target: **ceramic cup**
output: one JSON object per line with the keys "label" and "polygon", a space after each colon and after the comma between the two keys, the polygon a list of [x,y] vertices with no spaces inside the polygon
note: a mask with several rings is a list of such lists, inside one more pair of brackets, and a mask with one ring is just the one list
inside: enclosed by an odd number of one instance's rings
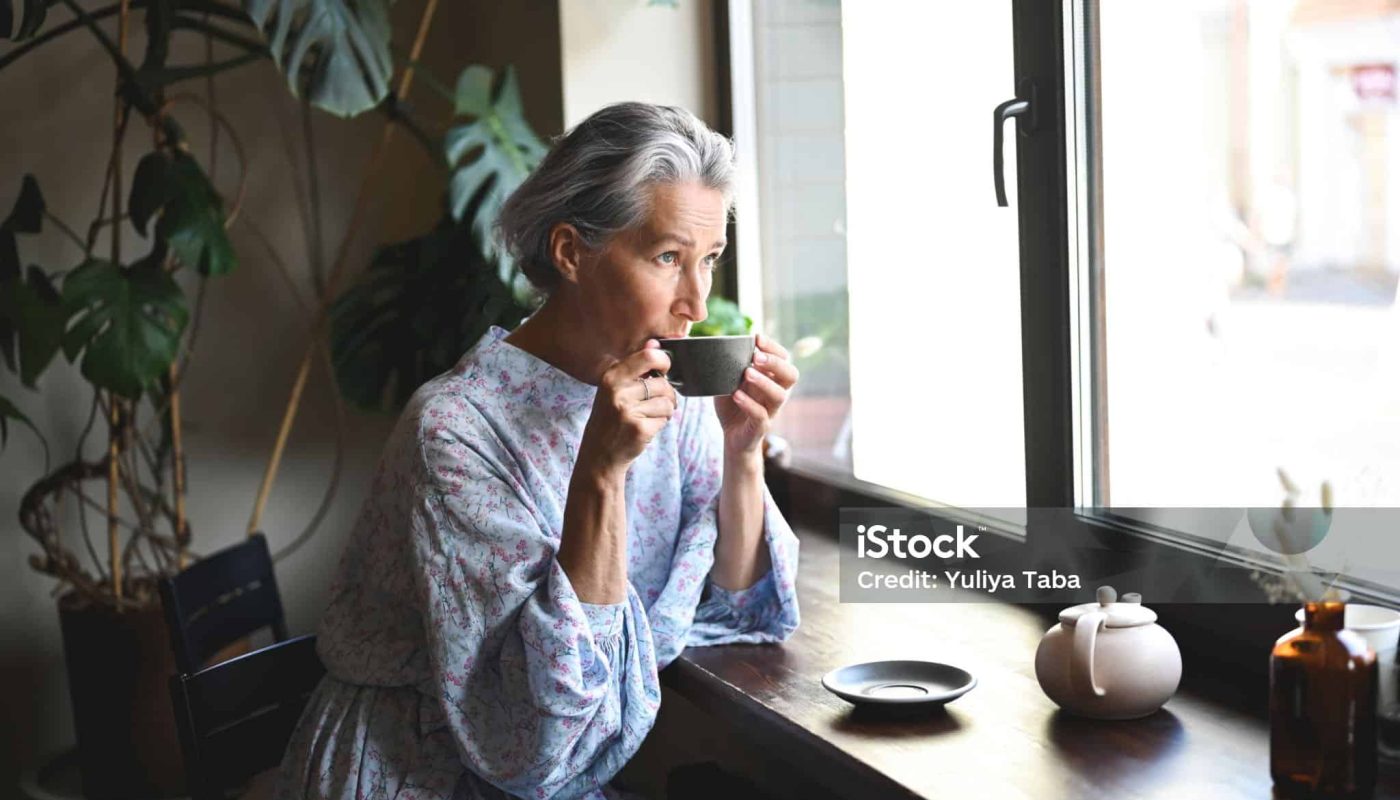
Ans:
{"label": "ceramic cup", "polygon": [[673,338],[658,340],[662,349],[670,355],[671,364],[667,379],[680,395],[699,397],[731,394],[741,385],[744,369],[751,363],[756,344],[754,335]]}
{"label": "ceramic cup", "polygon": [[[1378,711],[1381,728],[1381,749],[1392,755],[1400,751],[1400,671],[1397,667],[1397,648],[1400,644],[1400,611],[1373,605],[1347,604],[1345,615],[1345,627],[1362,637],[1376,654],[1379,680]],[[1299,608],[1294,617],[1301,623],[1305,612]]]}

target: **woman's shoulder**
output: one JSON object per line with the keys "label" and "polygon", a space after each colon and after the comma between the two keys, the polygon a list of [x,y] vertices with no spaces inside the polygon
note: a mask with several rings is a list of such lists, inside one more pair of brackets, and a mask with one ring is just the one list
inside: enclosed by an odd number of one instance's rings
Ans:
{"label": "woman's shoulder", "polygon": [[498,360],[496,337],[489,333],[460,358],[453,368],[425,382],[412,395],[401,413],[397,432],[418,442],[433,439],[473,440],[489,433],[492,427],[490,419],[494,391],[489,376],[492,362]]}

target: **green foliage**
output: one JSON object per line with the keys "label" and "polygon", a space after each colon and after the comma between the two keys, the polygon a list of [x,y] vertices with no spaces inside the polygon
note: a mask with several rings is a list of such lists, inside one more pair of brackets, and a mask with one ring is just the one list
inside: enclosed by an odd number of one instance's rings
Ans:
{"label": "green foliage", "polygon": [[351,117],[377,106],[388,93],[393,69],[389,48],[391,35],[387,0],[243,0],[243,6],[249,16],[268,38],[268,46],[274,61],[284,73],[291,91],[298,96],[304,91],[312,105],[342,117]]}
{"label": "green foliage", "polygon": [[707,299],[707,316],[705,320],[692,326],[691,336],[710,336],[741,335],[750,333],[753,325],[752,318],[742,313],[734,302],[722,297],[713,296]]}
{"label": "green foliage", "polygon": [[183,291],[157,260],[146,258],[128,268],[95,258],[85,262],[64,278],[63,299],[78,317],[61,339],[65,355],[71,362],[82,356],[81,373],[93,385],[136,400],[164,375],[175,359],[188,314]]}
{"label": "green foliage", "polygon": [[498,86],[493,72],[484,66],[470,66],[461,73],[452,97],[457,114],[469,120],[449,130],[444,143],[446,162],[455,169],[447,198],[448,212],[431,231],[413,239],[379,248],[367,271],[331,308],[331,339],[333,363],[342,395],[360,409],[392,412],[400,409],[421,384],[446,371],[494,324],[512,329],[528,311],[529,297],[517,287],[520,277],[504,253],[494,246],[492,228],[505,198],[521,184],[546,150],[525,119],[513,70],[507,68]]}
{"label": "green foliage", "polygon": [[512,329],[526,312],[480,251],[469,230],[447,218],[424,236],[379,248],[366,275],[340,297],[331,309],[332,358],[341,392],[349,402],[363,409],[393,412],[403,406],[419,385],[451,368],[461,356],[493,323]]}
{"label": "green foliage", "polygon": [[48,461],[49,457],[47,441],[29,419],[10,400],[0,395],[0,450],[3,450],[8,438],[8,420],[15,420],[29,428],[40,441],[45,451],[45,473],[49,470]]}
{"label": "green foliage", "polygon": [[0,39],[24,40],[34,35],[42,24],[45,18],[48,3],[44,0],[18,0],[20,13],[18,26],[15,25],[16,15],[15,0],[0,0]]}
{"label": "green foliage", "polygon": [[155,213],[161,212],[155,230],[157,241],[169,247],[182,265],[194,267],[203,275],[223,275],[236,267],[236,259],[225,231],[222,201],[196,161],[185,152],[154,151],[141,159],[131,183],[129,205],[133,225],[144,237],[148,222]]}
{"label": "green foliage", "polygon": [[460,74],[455,93],[455,112],[471,120],[448,130],[444,143],[447,164],[454,169],[450,187],[450,204],[454,219],[469,222],[487,258],[497,260],[499,279],[509,286],[515,269],[506,254],[495,246],[491,229],[505,200],[525,179],[547,151],[524,118],[520,96],[513,68],[508,67],[493,96],[494,75],[488,67],[473,65]]}
{"label": "green foliage", "polygon": [[48,277],[38,267],[32,266],[21,272],[16,235],[40,233],[45,206],[37,181],[27,174],[23,181],[20,195],[11,213],[0,226],[0,358],[11,371],[18,372],[23,383],[32,388],[37,378],[57,352],[68,314],[59,294]]}
{"label": "green foliage", "polygon": [[[23,384],[33,389],[38,377],[58,353],[66,325],[71,313],[48,277],[38,267],[30,265],[23,281],[0,281],[0,325],[11,328],[17,341],[18,371]],[[4,355],[7,366],[14,371],[14,353],[7,350]]]}

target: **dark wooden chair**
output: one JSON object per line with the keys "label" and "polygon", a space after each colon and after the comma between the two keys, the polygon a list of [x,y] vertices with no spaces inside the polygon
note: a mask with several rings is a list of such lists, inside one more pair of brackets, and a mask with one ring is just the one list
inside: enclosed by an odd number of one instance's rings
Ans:
{"label": "dark wooden chair", "polygon": [[173,676],[170,686],[184,761],[191,800],[220,800],[243,792],[256,774],[279,765],[303,708],[325,671],[315,651],[316,636],[310,635],[286,640],[190,674]]}
{"label": "dark wooden chair", "polygon": [[168,629],[178,671],[185,674],[195,673],[219,650],[264,628],[271,628],[274,643],[288,639],[285,618],[265,537],[258,532],[244,542],[222,550],[197,562],[181,572],[160,582],[160,590]]}

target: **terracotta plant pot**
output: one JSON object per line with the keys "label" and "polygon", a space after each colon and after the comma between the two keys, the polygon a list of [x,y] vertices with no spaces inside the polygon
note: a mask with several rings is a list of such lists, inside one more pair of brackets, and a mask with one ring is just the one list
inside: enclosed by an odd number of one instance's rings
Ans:
{"label": "terracotta plant pot", "polygon": [[59,612],[77,737],[84,795],[89,798],[169,797],[184,794],[183,765],[168,688],[168,678],[176,671],[160,603],[120,613],[92,603],[74,592],[60,597]]}

